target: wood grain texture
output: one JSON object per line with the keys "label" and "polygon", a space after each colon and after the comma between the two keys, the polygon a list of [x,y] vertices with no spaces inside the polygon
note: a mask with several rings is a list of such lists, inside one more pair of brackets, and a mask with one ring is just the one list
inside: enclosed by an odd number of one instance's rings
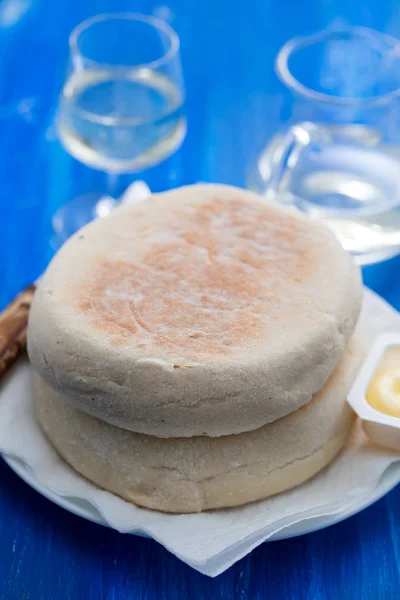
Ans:
{"label": "wood grain texture", "polygon": [[[181,152],[144,175],[154,190],[202,180],[244,185],[247,168],[270,134],[278,128],[284,105],[284,94],[274,75],[272,63],[277,50],[288,37],[317,30],[336,18],[356,24],[372,26],[400,37],[398,1],[310,0],[303,2],[256,0],[245,3],[233,0],[168,0],[167,4],[151,0],[0,0],[0,310],[42,272],[51,256],[51,218],[57,207],[76,194],[105,189],[105,175],[89,170],[67,156],[57,140],[53,124],[57,98],[66,68],[68,31],[83,18],[101,11],[132,10],[158,14],[169,19],[181,35],[188,101],[189,132]],[[265,544],[213,581],[193,571],[153,541],[122,535],[70,515],[29,488],[0,459],[0,600],[191,600],[195,599],[220,600],[390,600],[400,598],[400,488],[364,512],[331,528],[296,539]],[[400,310],[400,258],[365,271],[366,282]]]}

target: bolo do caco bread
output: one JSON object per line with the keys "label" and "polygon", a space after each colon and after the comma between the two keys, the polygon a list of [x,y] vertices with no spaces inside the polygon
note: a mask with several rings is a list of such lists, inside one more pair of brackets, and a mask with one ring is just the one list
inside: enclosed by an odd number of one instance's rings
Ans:
{"label": "bolo do caco bread", "polygon": [[[328,230],[298,213],[270,203],[252,193],[227,186],[196,185],[157,195],[135,206],[118,208],[112,215],[88,225],[67,242],[52,261],[35,294],[28,327],[28,352],[37,375],[36,405],[40,423],[52,443],[72,466],[98,485],[146,507],[175,512],[190,512],[251,502],[302,482],[328,463],[344,443],[354,417],[344,402],[362,352],[348,346],[360,313],[361,285],[358,268]],[[279,433],[287,452],[273,457],[269,445]],[[282,473],[286,463],[307,458],[312,467],[290,468],[291,475]],[[237,454],[236,466],[218,458],[230,453],[231,444]],[[212,478],[212,491],[203,493],[198,482]],[[241,480],[247,484],[252,472],[254,481],[246,493],[237,490]],[[294,441],[306,435],[311,443],[306,447]],[[323,423],[324,406],[330,409],[330,423]],[[350,363],[343,379],[338,364]],[[284,437],[285,422],[289,433],[295,427],[298,434]],[[170,466],[162,464],[161,456],[170,457]],[[98,450],[109,447],[109,456]]]}

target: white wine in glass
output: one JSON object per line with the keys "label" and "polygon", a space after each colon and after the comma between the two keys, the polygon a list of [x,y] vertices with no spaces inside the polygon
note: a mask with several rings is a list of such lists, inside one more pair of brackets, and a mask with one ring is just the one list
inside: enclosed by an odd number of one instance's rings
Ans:
{"label": "white wine in glass", "polygon": [[141,69],[121,73],[117,71],[85,71],[72,75],[66,84],[63,93],[63,106],[60,115],[59,128],[60,136],[65,147],[75,158],[94,168],[118,173],[134,172],[155,164],[173,152],[181,143],[185,135],[186,125],[183,109],[183,99],[181,91],[170,78],[147,69]]}
{"label": "white wine in glass", "polygon": [[[164,21],[142,15],[128,13],[99,15],[80,24],[72,33],[70,39],[71,67],[61,94],[57,122],[61,142],[72,156],[89,167],[107,172],[113,180],[118,174],[139,172],[157,164],[176,151],[183,141],[186,131],[186,120],[184,110],[184,90],[179,55],[179,37]],[[66,238],[83,223],[105,213],[113,207],[106,189],[104,197],[96,197],[93,193],[81,199],[77,198],[60,210],[52,222],[57,224],[58,233],[67,232]]]}

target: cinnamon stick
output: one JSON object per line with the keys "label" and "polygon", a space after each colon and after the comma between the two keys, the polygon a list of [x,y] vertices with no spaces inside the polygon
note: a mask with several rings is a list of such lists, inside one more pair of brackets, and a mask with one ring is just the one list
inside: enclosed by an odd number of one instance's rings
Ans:
{"label": "cinnamon stick", "polygon": [[0,381],[7,371],[26,347],[26,340],[28,317],[33,295],[35,290],[35,286],[33,283],[20,293],[6,308],[0,315]]}

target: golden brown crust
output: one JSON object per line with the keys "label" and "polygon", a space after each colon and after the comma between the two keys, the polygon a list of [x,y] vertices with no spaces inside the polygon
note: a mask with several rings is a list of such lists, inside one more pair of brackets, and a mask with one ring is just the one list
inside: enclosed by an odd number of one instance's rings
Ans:
{"label": "golden brown crust", "polygon": [[[189,212],[183,207],[152,227],[149,235],[143,237],[143,251],[139,259],[121,260],[108,258],[100,253],[93,262],[90,280],[80,289],[76,297],[77,309],[85,314],[95,327],[108,333],[114,343],[121,345],[135,337],[137,348],[154,352],[172,351],[195,361],[234,354],[250,342],[254,346],[258,337],[265,343],[271,319],[286,319],[285,304],[282,299],[291,281],[291,294],[296,295],[296,287],[315,270],[317,262],[315,243],[311,243],[309,233],[310,225],[289,214],[284,218],[269,206],[261,203],[251,203],[245,198],[223,198],[216,195],[212,200],[195,207]],[[143,232],[138,231],[138,238],[142,238]]]}

